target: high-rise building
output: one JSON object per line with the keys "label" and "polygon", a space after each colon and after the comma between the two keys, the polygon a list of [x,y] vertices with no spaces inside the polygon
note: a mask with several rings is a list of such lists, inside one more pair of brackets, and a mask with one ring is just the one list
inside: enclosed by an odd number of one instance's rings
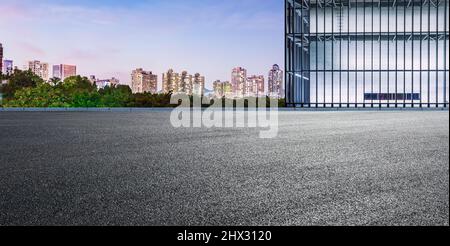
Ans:
{"label": "high-rise building", "polygon": [[192,95],[192,75],[188,74],[188,72],[187,71],[183,71],[181,74],[180,79],[180,85],[177,92],[184,93],[189,94],[187,95]]}
{"label": "high-rise building", "polygon": [[3,60],[3,74],[12,74],[14,70],[13,61],[11,60]]}
{"label": "high-rise building", "polygon": [[265,89],[264,85],[265,81],[263,75],[254,75],[249,77],[248,77],[246,82],[245,85],[244,92],[244,96],[253,97],[258,97],[265,96]]}
{"label": "high-rise building", "polygon": [[196,73],[193,78],[192,84],[193,83],[192,87],[192,91],[191,93],[195,95],[202,95],[204,94],[205,86],[205,77],[200,75],[199,73]]}
{"label": "high-rise building", "polygon": [[247,79],[247,70],[241,67],[237,67],[232,70],[231,82],[232,86],[232,91],[234,95],[234,96],[239,97],[245,96],[246,92],[245,91],[245,86]]}
{"label": "high-rise building", "polygon": [[141,68],[132,71],[132,92],[135,93],[144,93],[149,92],[153,94],[157,94],[157,75],[154,74],[150,71],[145,71]]}
{"label": "high-rise building", "polygon": [[219,80],[218,80],[213,83],[214,96],[217,98],[227,97],[226,98],[232,97],[232,86],[230,82],[228,81],[222,82]]}
{"label": "high-rise building", "polygon": [[173,69],[169,69],[168,72],[163,74],[162,79],[163,92],[167,94],[171,92],[175,93],[179,91],[178,90],[180,85],[180,77],[178,73],[174,73]]}
{"label": "high-rise building", "polygon": [[1,42],[0,45],[0,72],[3,72],[3,61],[2,63],[3,59],[3,54],[4,56],[3,51],[3,47]]}
{"label": "high-rise building", "polygon": [[288,106],[305,107],[448,107],[449,55],[449,0],[388,0],[384,1],[362,0],[329,1],[325,0],[286,0],[286,98]]}
{"label": "high-rise building", "polygon": [[77,67],[74,65],[58,64],[60,65],[54,65],[53,68],[53,77],[60,78],[58,79],[64,80],[69,77],[76,76],[77,74]]}
{"label": "high-rise building", "polygon": [[29,70],[41,78],[45,81],[48,81],[49,79],[49,64],[47,63],[41,62],[37,60],[33,60],[35,61],[29,61],[28,64],[28,70]]}
{"label": "high-rise building", "polygon": [[269,72],[268,79],[268,93],[269,97],[276,98],[284,98],[284,88],[283,81],[284,81],[283,77],[284,75],[282,70],[281,70],[277,64],[275,64]]}
{"label": "high-rise building", "polygon": [[175,93],[185,93],[189,95],[194,95],[192,94],[200,95],[204,95],[205,85],[205,77],[197,73],[193,76],[186,71],[184,71],[180,74],[176,73],[171,69],[167,71],[169,72],[163,74],[163,92],[166,93],[172,92]]}

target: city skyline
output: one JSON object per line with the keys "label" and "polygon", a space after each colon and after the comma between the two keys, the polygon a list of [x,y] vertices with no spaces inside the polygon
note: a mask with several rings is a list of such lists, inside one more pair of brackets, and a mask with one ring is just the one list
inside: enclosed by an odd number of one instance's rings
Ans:
{"label": "city skyline", "polygon": [[[88,1],[41,1],[35,4],[27,0],[11,2],[0,0],[0,11],[7,14],[0,16],[0,40],[6,48],[4,58],[13,60],[19,68],[31,60],[39,60],[54,64],[77,64],[78,73],[86,76],[95,75],[102,78],[116,77],[124,84],[131,85],[130,71],[138,67],[150,69],[159,76],[170,68],[179,71],[200,71],[206,78],[206,87],[211,88],[214,80],[229,80],[229,70],[237,65],[245,67],[254,74],[267,74],[267,68],[276,63],[281,64],[284,59],[284,42],[282,36],[283,30],[278,27],[283,24],[283,1],[270,0],[262,2],[253,0],[217,2],[208,0],[196,1],[137,1],[122,3],[118,1],[96,1],[92,3]],[[158,79],[158,87],[162,88],[162,81]],[[148,12],[153,13],[150,17],[146,16]]]}
{"label": "city skyline", "polygon": [[[134,93],[140,93],[149,92],[154,93],[185,92],[190,95],[194,94],[203,95],[207,89],[215,94],[226,94],[227,97],[258,96],[265,95],[279,98],[283,93],[283,72],[276,63],[273,65],[266,80],[264,75],[253,75],[247,76],[247,69],[242,67],[234,67],[231,72],[231,79],[232,83],[216,80],[210,84],[212,89],[207,88],[206,77],[197,72],[193,75],[184,70],[180,73],[176,73],[170,68],[167,72],[162,74],[160,81],[158,75],[152,71],[146,71],[142,68],[137,68],[131,71],[131,82],[127,83],[120,83],[120,80],[114,77],[100,79],[94,74],[89,75],[77,73],[77,65],[58,64],[50,66],[49,63],[38,60],[32,60],[23,66],[23,70],[29,70],[47,82],[54,78],[64,80],[69,77],[78,75],[89,79],[92,83],[96,83],[98,89],[113,85],[128,85]],[[13,60],[2,60],[4,74],[9,74],[13,72]],[[231,94],[225,93],[226,83],[230,84]],[[0,51],[3,52],[3,47],[2,45]],[[21,69],[16,66],[14,69]],[[50,67],[53,68],[50,74]],[[278,75],[274,76],[275,71]],[[219,87],[218,83],[222,84]]]}

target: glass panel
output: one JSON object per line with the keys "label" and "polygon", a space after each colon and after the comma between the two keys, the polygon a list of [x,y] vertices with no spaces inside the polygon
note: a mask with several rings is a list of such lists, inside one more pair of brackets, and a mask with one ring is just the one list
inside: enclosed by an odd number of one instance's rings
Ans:
{"label": "glass panel", "polygon": [[324,101],[324,72],[319,72],[318,75],[318,81],[317,79],[318,84],[317,89],[317,93],[318,103],[323,103]]}
{"label": "glass panel", "polygon": [[[370,40],[368,41],[366,41],[365,48],[365,69],[367,70],[371,70],[372,68],[372,50],[371,52],[372,41]],[[366,39],[370,38],[372,37],[366,37]]]}
{"label": "glass panel", "polygon": [[350,57],[349,65],[349,69],[351,70],[355,70],[356,68],[356,41],[352,40],[349,44],[350,44],[349,51],[349,59]]}
{"label": "glass panel", "polygon": [[378,42],[378,36],[376,36],[374,37],[373,46],[373,69],[375,70],[379,70],[380,68],[380,42]]}
{"label": "glass panel", "polygon": [[[413,21],[414,19],[413,28],[414,32],[420,32],[421,25],[420,18],[420,6],[414,6],[413,13],[414,11],[414,16]],[[420,5],[420,3],[415,3],[418,5]]]}
{"label": "glass panel", "polygon": [[389,69],[391,70],[395,70],[396,68],[396,41],[389,41]]}
{"label": "glass panel", "polygon": [[423,103],[427,103],[428,101],[428,73],[426,72],[422,72],[422,101]]}
{"label": "glass panel", "polygon": [[340,42],[337,40],[333,42],[334,47],[333,58],[333,66],[334,70],[339,70],[341,65],[340,62],[341,58],[340,51]]}
{"label": "glass panel", "polygon": [[357,81],[356,73],[354,72],[350,72],[350,76],[349,79],[350,83],[349,88],[350,86],[349,95],[349,103],[355,103],[356,101],[355,95],[356,89],[355,85]]}
{"label": "glass panel", "polygon": [[415,39],[413,42],[414,55],[413,60],[413,69],[416,70],[420,70],[421,66],[420,65],[420,54],[421,50],[420,41],[420,37],[419,39]]}
{"label": "glass panel", "polygon": [[317,11],[313,10],[311,11],[310,12],[310,32],[312,33],[316,33],[317,23],[316,18],[317,14],[316,16],[316,12]]}
{"label": "glass panel", "polygon": [[398,6],[397,9],[397,32],[404,32],[405,30],[404,26],[405,24],[405,18],[404,13],[405,15],[405,10],[403,6]]}
{"label": "glass panel", "polygon": [[381,32],[388,32],[389,29],[391,29],[389,23],[389,17],[388,12],[389,8],[387,7],[382,7],[381,10]]}
{"label": "glass panel", "polygon": [[[420,72],[414,72],[413,76],[414,84],[414,93],[420,93]],[[415,104],[420,103],[420,100],[415,100],[414,102]],[[417,104],[416,108],[418,106]]]}
{"label": "glass panel", "polygon": [[317,80],[316,75],[316,73],[312,73],[311,76],[310,93],[311,91],[310,95],[311,101],[312,103],[316,103],[317,102],[316,91],[317,90],[316,85]]}
{"label": "glass panel", "polygon": [[412,68],[412,42],[410,41],[406,41],[405,46],[405,69],[407,70],[411,70]]}
{"label": "glass panel", "polygon": [[428,27],[429,19],[428,21],[429,14],[428,5],[429,7],[428,3],[424,3],[426,4],[423,4],[421,12],[422,12],[422,32],[428,32],[429,28]]}
{"label": "glass panel", "polygon": [[405,54],[404,50],[405,42],[402,40],[398,40],[397,43],[397,69],[399,70],[403,70],[404,68],[404,61],[405,59],[404,54]]}
{"label": "glass panel", "polygon": [[319,41],[317,44],[317,66],[318,70],[324,70],[325,66],[324,49],[324,43],[323,41]]}
{"label": "glass panel", "polygon": [[437,66],[436,62],[437,48],[437,42],[433,40],[430,40],[430,54],[429,52],[430,65],[429,69],[434,70],[436,70]]}
{"label": "glass panel", "polygon": [[412,14],[413,8],[411,7],[407,7],[405,11],[405,19],[406,17],[405,26],[405,32],[412,32],[413,27],[413,23],[412,19],[413,15]]}
{"label": "glass panel", "polygon": [[350,15],[349,32],[352,33],[356,32],[357,30],[357,25],[356,27],[357,21],[357,17],[356,12],[357,14],[357,8],[355,8],[355,4],[353,2],[352,7],[351,9],[350,7]]}
{"label": "glass panel", "polygon": [[333,59],[332,46],[333,42],[331,41],[326,41],[325,44],[326,45],[325,50],[325,70],[331,70],[332,68]]}
{"label": "glass panel", "polygon": [[387,70],[388,68],[389,59],[388,54],[388,42],[387,40],[383,40],[380,42],[381,48],[381,58],[380,56],[381,62],[381,69],[383,70]]}
{"label": "glass panel", "polygon": [[332,96],[332,73],[330,72],[326,72],[325,75],[325,102],[327,103],[331,103],[333,99]]}
{"label": "glass panel", "polygon": [[316,41],[312,41],[310,45],[310,69],[312,70],[316,70],[317,68],[317,62],[316,58],[317,52],[317,43]]}
{"label": "glass panel", "polygon": [[445,49],[445,45],[444,40],[440,40],[438,44],[438,50],[439,52],[437,53],[438,57],[438,69],[442,70],[444,69],[445,57],[445,53],[443,52]]}
{"label": "glass panel", "polygon": [[348,69],[349,49],[348,47],[349,43],[348,39],[344,39],[343,41],[342,39],[341,48],[342,53],[341,58],[342,66],[342,70],[346,70]]}
{"label": "glass panel", "polygon": [[341,75],[341,99],[343,103],[344,103],[348,102],[348,95],[347,97],[348,92],[347,88],[348,78],[348,74],[347,72],[343,72]]}

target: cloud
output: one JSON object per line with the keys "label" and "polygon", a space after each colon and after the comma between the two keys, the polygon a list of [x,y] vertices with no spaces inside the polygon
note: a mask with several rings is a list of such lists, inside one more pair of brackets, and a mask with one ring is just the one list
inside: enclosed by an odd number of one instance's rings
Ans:
{"label": "cloud", "polygon": [[25,7],[15,3],[12,3],[8,4],[0,4],[0,21],[4,22],[5,23],[10,23],[14,21],[22,20],[26,19],[30,16],[29,13],[29,9]]}
{"label": "cloud", "polygon": [[23,52],[29,55],[30,56],[38,56],[36,57],[45,56],[46,54],[46,52],[44,50],[37,46],[31,43],[22,41],[17,41],[16,43],[21,50]]}
{"label": "cloud", "polygon": [[46,4],[48,5],[42,5],[38,9],[36,14],[40,16],[48,14],[54,22],[54,18],[58,19],[62,19],[67,22],[76,23],[93,23],[99,25],[105,25],[112,24],[116,21],[110,13],[109,15],[107,10],[87,7],[74,5]]}

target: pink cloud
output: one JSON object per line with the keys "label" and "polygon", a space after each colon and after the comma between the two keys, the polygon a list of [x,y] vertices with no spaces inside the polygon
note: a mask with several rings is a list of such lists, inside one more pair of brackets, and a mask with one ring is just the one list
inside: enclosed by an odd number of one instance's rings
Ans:
{"label": "pink cloud", "polygon": [[0,5],[0,20],[4,21],[21,20],[27,19],[30,15],[28,10],[26,7],[15,4],[5,5],[1,4],[3,5]]}
{"label": "pink cloud", "polygon": [[41,57],[41,56],[45,56],[46,52],[44,50],[37,46],[27,42],[18,41],[17,43],[16,41],[17,47],[21,49],[23,53],[25,53],[36,56]]}

